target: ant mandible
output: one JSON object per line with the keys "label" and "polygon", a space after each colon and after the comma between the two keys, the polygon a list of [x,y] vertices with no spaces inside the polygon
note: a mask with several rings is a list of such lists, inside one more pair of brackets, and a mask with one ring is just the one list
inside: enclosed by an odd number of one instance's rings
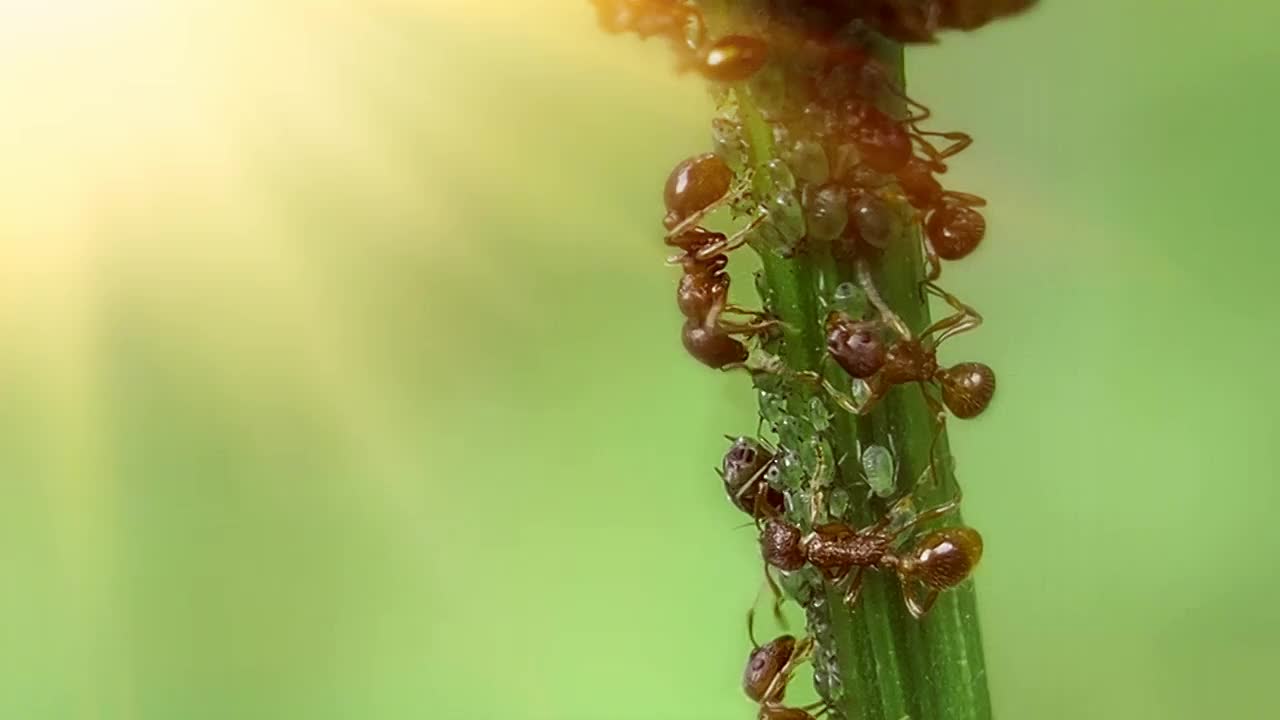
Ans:
{"label": "ant mandible", "polygon": [[[981,414],[990,404],[996,389],[996,374],[988,365],[976,362],[964,362],[946,368],[940,367],[937,358],[937,348],[950,337],[974,329],[982,323],[982,315],[930,281],[924,284],[927,291],[944,299],[958,312],[932,324],[916,338],[911,335],[904,323],[883,304],[870,279],[865,263],[859,262],[859,279],[872,303],[880,310],[882,318],[879,322],[854,321],[843,313],[833,312],[827,319],[827,354],[853,377],[866,381],[870,393],[858,412],[865,415],[895,386],[914,382],[932,384],[941,391],[941,403],[929,393],[924,393],[925,400],[941,424],[946,421],[942,405],[958,418],[969,419]],[[879,331],[886,324],[897,330],[898,339],[886,346]]]}
{"label": "ant mandible", "polygon": [[829,708],[825,702],[819,702],[803,708],[787,708],[782,705],[787,687],[796,668],[808,660],[812,652],[813,642],[811,638],[797,639],[790,635],[785,634],[762,646],[758,644],[749,629],[753,646],[744,671],[742,684],[744,692],[751,700],[759,705],[758,720],[814,720],[815,716],[809,711],[818,710],[817,716],[824,714]]}
{"label": "ant mandible", "polygon": [[[807,565],[813,566],[832,582],[845,582],[845,601],[851,607],[859,597],[865,570],[875,568],[896,573],[908,611],[917,619],[922,618],[932,607],[941,591],[955,587],[967,579],[981,559],[983,544],[981,534],[969,527],[959,526],[932,531],[920,538],[905,553],[893,549],[897,540],[915,527],[956,510],[961,502],[958,496],[949,502],[923,512],[898,528],[890,527],[895,516],[892,511],[873,525],[860,529],[844,524],[819,525],[808,533],[778,517],[772,517],[764,522],[760,535],[762,555],[766,565],[783,571],[796,571]],[[917,586],[923,587],[923,595],[917,592]]]}

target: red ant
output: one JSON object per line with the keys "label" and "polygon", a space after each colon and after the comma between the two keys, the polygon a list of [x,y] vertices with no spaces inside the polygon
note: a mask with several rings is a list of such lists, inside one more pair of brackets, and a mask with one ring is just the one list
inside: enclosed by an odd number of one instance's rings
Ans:
{"label": "red ant", "polygon": [[[735,335],[757,335],[776,325],[776,321],[763,320],[763,314],[728,304],[730,277],[727,271],[728,257],[721,252],[703,258],[700,251],[715,246],[722,247],[727,238],[723,234],[695,227],[679,235],[667,238],[667,243],[684,251],[674,259],[683,266],[684,274],[677,289],[677,302],[686,321],[681,334],[685,348],[694,357],[712,368],[723,369],[744,365],[749,356],[748,348]],[[743,324],[723,320],[722,315],[727,312],[750,316],[754,322]]]}
{"label": "red ant", "polygon": [[679,71],[694,69],[708,79],[719,82],[740,82],[748,79],[761,69],[768,59],[769,47],[765,41],[750,36],[730,35],[707,44],[705,24],[701,13],[678,0],[592,0],[597,9],[599,23],[606,32],[615,33],[630,31],[644,39],[655,35],[665,37],[671,42],[679,57],[677,67]]}
{"label": "red ant", "polygon": [[[749,629],[753,648],[744,671],[742,684],[744,692],[751,700],[759,705],[758,720],[814,720],[824,714],[830,707],[823,701],[802,708],[787,708],[782,705],[787,687],[796,668],[808,660],[813,650],[812,638],[797,639],[790,635],[785,634],[762,646],[758,644]],[[810,713],[815,710],[819,711],[816,716]]]}
{"label": "red ant", "polygon": [[908,202],[925,216],[925,255],[929,266],[927,278],[935,281],[941,273],[940,260],[958,260],[970,254],[984,240],[986,229],[986,219],[974,208],[986,206],[986,200],[978,195],[944,190],[934,175],[939,169],[927,161],[914,157],[895,174]]}
{"label": "red ant", "polygon": [[[946,300],[957,312],[930,325],[917,338],[912,336],[902,321],[883,303],[870,279],[865,263],[859,262],[859,279],[869,299],[882,314],[879,322],[857,322],[840,313],[832,313],[827,320],[827,354],[852,376],[866,381],[870,393],[858,412],[865,414],[895,386],[911,383],[932,383],[941,391],[941,404],[932,394],[924,393],[925,400],[942,424],[945,420],[942,404],[958,418],[969,419],[981,414],[989,405],[995,393],[996,381],[994,371],[984,363],[966,362],[946,368],[940,367],[937,358],[937,347],[950,337],[974,329],[982,323],[982,315],[930,281],[924,285],[927,291]],[[899,336],[897,340],[886,346],[878,330],[885,325],[893,327]]]}
{"label": "red ant", "polygon": [[[905,553],[894,549],[897,540],[915,527],[956,510],[961,502],[958,498],[921,513],[899,527],[893,529],[894,512],[890,512],[873,525],[860,529],[844,524],[819,525],[808,533],[778,517],[771,517],[761,526],[760,541],[767,579],[769,566],[784,571],[796,571],[807,565],[813,566],[832,582],[846,582],[845,601],[851,606],[856,602],[861,589],[864,571],[869,568],[891,571],[897,575],[908,611],[918,620],[930,610],[941,591],[955,587],[967,579],[980,560],[983,548],[981,535],[971,528],[960,526],[935,530],[918,539]],[[781,593],[769,579],[775,594],[775,604],[781,602]],[[917,585],[923,588],[923,596],[917,592]]]}

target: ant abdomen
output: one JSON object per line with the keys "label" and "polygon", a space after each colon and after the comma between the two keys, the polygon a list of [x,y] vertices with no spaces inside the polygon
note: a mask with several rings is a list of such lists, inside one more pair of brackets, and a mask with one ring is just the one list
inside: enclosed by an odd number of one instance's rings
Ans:
{"label": "ant abdomen", "polygon": [[996,389],[996,377],[993,369],[986,364],[973,362],[959,364],[938,372],[937,377],[941,385],[944,405],[957,417],[963,419],[973,418],[980,414],[989,406]]}
{"label": "ant abdomen", "polygon": [[926,231],[930,244],[939,258],[947,260],[958,260],[968,255],[981,243],[986,231],[986,221],[981,213],[971,208],[962,206],[946,206],[931,213],[926,224]]}
{"label": "ant abdomen", "polygon": [[[744,671],[742,684],[745,694],[753,701],[758,703],[767,700],[776,701],[781,700],[781,694],[785,688],[774,688],[774,679],[784,668],[795,652],[796,638],[790,635],[781,635],[772,641],[753,650]],[[770,690],[774,690],[773,697],[769,697]]]}
{"label": "ant abdomen", "polygon": [[827,320],[827,351],[852,378],[867,379],[876,373],[884,366],[886,358],[886,347],[876,330],[876,324],[869,322],[853,322],[848,316],[841,313],[832,313]]}
{"label": "ant abdomen", "polygon": [[709,327],[703,321],[691,318],[685,323],[682,333],[682,339],[685,349],[696,359],[706,365],[715,369],[721,369],[727,366],[745,362],[749,356],[749,351],[743,343],[714,325]]}
{"label": "ant abdomen", "polygon": [[805,553],[801,543],[802,537],[801,530],[797,527],[775,519],[769,519],[765,524],[761,533],[761,547],[763,557],[769,565],[785,571],[800,570],[806,563]]}
{"label": "ant abdomen", "polygon": [[979,562],[983,552],[983,539],[976,530],[965,526],[938,530],[930,533],[919,540],[912,555],[913,567],[910,575],[931,589],[942,590],[954,587],[967,579]]}
{"label": "ant abdomen", "polygon": [[721,199],[729,191],[733,178],[733,172],[718,155],[706,153],[683,160],[671,171],[664,188],[664,202],[668,211],[663,224],[669,229],[674,228],[686,218],[702,211]]}
{"label": "ant abdomen", "polygon": [[706,78],[720,82],[742,82],[754,76],[764,65],[768,59],[769,47],[766,42],[758,38],[740,35],[730,35],[718,39],[708,47],[701,60],[700,71]]}

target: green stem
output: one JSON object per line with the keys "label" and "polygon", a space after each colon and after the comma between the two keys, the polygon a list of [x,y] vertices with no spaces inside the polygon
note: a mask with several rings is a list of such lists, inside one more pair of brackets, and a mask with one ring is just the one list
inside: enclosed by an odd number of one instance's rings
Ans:
{"label": "green stem", "polygon": [[[989,720],[991,714],[973,584],[945,592],[924,620],[914,620],[906,610],[896,579],[883,572],[869,572],[858,605],[846,607],[841,591],[813,575],[800,574],[784,584],[805,607],[810,631],[819,642],[814,664],[817,686],[839,715],[852,720]],[[765,393],[761,411],[776,430],[783,449],[805,448],[821,434],[832,462],[842,457],[825,497],[841,492],[850,500],[848,511],[829,514],[859,524],[871,523],[886,512],[885,502],[867,498],[867,486],[861,478],[857,447],[873,443],[897,448],[900,491],[907,491],[927,468],[936,427],[917,385],[894,389],[871,414],[856,418],[842,411],[833,412],[830,426],[815,433],[812,413],[813,391],[799,384],[781,384],[767,377],[758,383]],[[781,341],[769,345],[792,370],[822,370],[824,306],[836,284],[851,279],[851,268],[838,266],[825,246],[801,242],[799,251],[787,258],[771,251],[768,242],[752,242],[763,260],[761,291],[769,311],[786,324]],[[763,204],[786,188],[775,183],[768,164],[785,156],[774,144],[774,123],[764,119],[765,96],[776,91],[776,79],[754,81],[731,92],[747,153],[747,161],[755,175],[753,203]],[[928,325],[929,304],[918,288],[923,274],[918,228],[912,228],[895,242],[873,269],[874,282],[886,301],[916,333]],[[916,508],[928,507],[955,496],[957,489],[945,435],[935,447],[937,485],[915,491]],[[788,484],[799,521],[806,522],[811,497],[806,479],[798,477]],[[874,47],[883,62],[900,75],[903,61],[900,46]],[[760,34],[761,27],[735,26],[734,15],[722,13],[718,33]],[[827,378],[847,388],[848,378],[828,368]],[[800,128],[787,126],[787,136],[793,141],[804,138]],[[814,471],[819,463],[802,460],[798,474]],[[774,57],[773,64],[785,65],[785,58]]]}

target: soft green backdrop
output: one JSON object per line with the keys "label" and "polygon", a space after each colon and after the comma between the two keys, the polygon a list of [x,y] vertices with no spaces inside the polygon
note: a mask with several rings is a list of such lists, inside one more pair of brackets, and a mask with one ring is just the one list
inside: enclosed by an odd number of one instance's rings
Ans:
{"label": "soft green backdrop", "polygon": [[[753,713],[737,687],[747,647],[742,614],[760,579],[751,532],[723,499],[712,470],[728,434],[754,429],[751,395],[742,377],[719,377],[681,355],[671,270],[657,237],[661,182],[676,159],[707,147],[709,103],[697,79],[672,75],[665,47],[597,34],[586,0],[498,3],[419,1],[223,3],[73,0],[2,5],[0,216],[0,718],[386,718],[743,720]],[[938,127],[967,129],[979,142],[953,165],[956,186],[991,197],[991,232],[981,253],[946,270],[947,285],[986,313],[989,324],[947,350],[952,358],[982,358],[1000,371],[1001,395],[982,420],[952,424],[968,517],[989,543],[978,581],[996,710],[1006,720],[1271,718],[1278,713],[1273,674],[1280,662],[1277,402],[1276,184],[1280,57],[1273,2],[1049,0],[1031,17],[909,54],[911,92],[937,109]]]}

